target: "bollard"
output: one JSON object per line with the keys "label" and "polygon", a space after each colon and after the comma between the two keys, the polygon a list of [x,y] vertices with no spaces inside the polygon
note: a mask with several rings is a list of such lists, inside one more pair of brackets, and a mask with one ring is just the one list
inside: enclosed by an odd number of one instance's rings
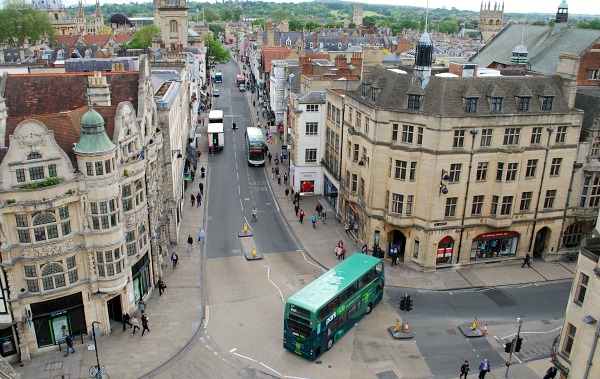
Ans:
{"label": "bollard", "polygon": [[395,328],[395,332],[398,333],[400,328],[400,322],[397,318]]}
{"label": "bollard", "polygon": [[482,332],[485,336],[487,333],[487,324],[486,323],[483,329]]}
{"label": "bollard", "polygon": [[472,330],[476,330],[477,328],[478,321],[476,317],[475,316],[471,327]]}
{"label": "bollard", "polygon": [[243,231],[246,232],[248,231],[248,224],[246,221],[243,226]]}
{"label": "bollard", "polygon": [[404,333],[409,333],[409,329],[408,322],[405,322],[404,329]]}
{"label": "bollard", "polygon": [[256,256],[257,251],[256,247],[253,246],[252,249],[252,255],[255,256]]}

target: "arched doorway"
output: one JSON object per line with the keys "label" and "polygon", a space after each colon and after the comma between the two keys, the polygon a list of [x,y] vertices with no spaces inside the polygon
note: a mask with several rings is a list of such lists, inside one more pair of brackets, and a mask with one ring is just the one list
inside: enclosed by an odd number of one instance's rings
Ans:
{"label": "arched doorway", "polygon": [[388,242],[387,247],[388,255],[394,248],[397,255],[397,260],[400,262],[404,262],[405,253],[406,247],[406,236],[402,232],[398,230],[394,230],[388,234]]}
{"label": "arched doorway", "polygon": [[533,250],[533,258],[541,258],[546,251],[547,243],[549,239],[551,234],[551,230],[547,227],[543,227],[536,233]]}
{"label": "arched doorway", "polygon": [[452,255],[454,244],[454,240],[450,236],[446,236],[438,242],[437,255],[436,260],[436,264],[451,264]]}

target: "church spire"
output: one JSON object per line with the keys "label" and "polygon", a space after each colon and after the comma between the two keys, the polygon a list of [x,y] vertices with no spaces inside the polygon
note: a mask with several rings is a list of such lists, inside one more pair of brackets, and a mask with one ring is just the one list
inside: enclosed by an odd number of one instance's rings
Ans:
{"label": "church spire", "polygon": [[425,30],[416,46],[413,76],[413,84],[418,82],[423,89],[427,85],[431,75],[431,66],[432,62],[433,46],[428,30],[428,0],[427,2],[427,6],[425,26]]}

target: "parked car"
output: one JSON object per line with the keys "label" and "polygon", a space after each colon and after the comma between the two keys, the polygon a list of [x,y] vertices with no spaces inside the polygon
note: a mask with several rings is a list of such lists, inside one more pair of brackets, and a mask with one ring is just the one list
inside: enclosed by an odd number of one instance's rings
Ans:
{"label": "parked car", "polygon": [[241,92],[245,92],[245,88],[244,85],[240,85],[239,87],[239,91]]}
{"label": "parked car", "polygon": [[219,97],[220,95],[220,90],[218,89],[214,89],[213,92],[213,97]]}

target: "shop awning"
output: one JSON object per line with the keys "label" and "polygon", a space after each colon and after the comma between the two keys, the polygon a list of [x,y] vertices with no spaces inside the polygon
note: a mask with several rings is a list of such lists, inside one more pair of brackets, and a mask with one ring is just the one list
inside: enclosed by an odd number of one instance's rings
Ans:
{"label": "shop awning", "polygon": [[190,162],[194,167],[195,168],[197,168],[198,158],[198,154],[197,150],[191,145],[189,143],[186,149],[186,160]]}

